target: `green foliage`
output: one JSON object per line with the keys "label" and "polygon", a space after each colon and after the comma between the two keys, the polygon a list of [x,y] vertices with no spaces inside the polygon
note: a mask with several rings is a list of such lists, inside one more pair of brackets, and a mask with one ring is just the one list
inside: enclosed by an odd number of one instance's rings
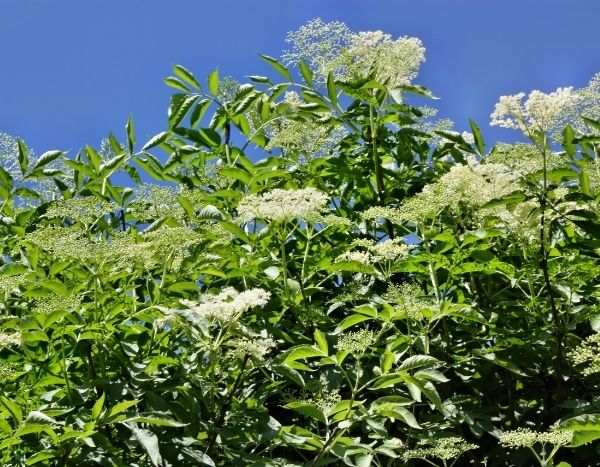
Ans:
{"label": "green foliage", "polygon": [[340,78],[325,63],[299,61],[300,85],[290,69],[271,56],[261,56],[285,82],[253,74],[244,85],[212,72],[203,85],[188,69],[178,65],[164,82],[178,91],[171,99],[166,128],[138,149],[132,118],[128,120],[122,144],[111,134],[101,152],[89,146],[73,157],[52,150],[35,159],[22,141],[14,142],[15,165],[0,171],[0,232],[2,255],[0,270],[0,462],[7,466],[255,466],[522,465],[594,465],[600,434],[596,338],[587,338],[599,329],[600,179],[597,136],[567,127],[562,146],[554,145],[544,133],[531,130],[531,144],[486,146],[479,125],[470,121],[472,135],[426,130],[422,110],[409,104],[411,95],[432,96],[425,88],[386,80],[390,56],[405,44],[383,37],[376,45],[386,52],[384,64],[364,58],[364,43],[352,53],[380,73]]}

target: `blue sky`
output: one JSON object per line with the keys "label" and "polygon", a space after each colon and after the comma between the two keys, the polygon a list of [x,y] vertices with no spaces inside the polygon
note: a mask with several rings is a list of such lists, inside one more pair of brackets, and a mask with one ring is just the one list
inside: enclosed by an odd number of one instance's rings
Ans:
{"label": "blue sky", "polygon": [[95,145],[112,130],[120,136],[127,116],[134,116],[141,143],[164,128],[170,90],[161,82],[175,63],[182,63],[202,79],[218,65],[222,75],[242,76],[268,73],[268,67],[258,57],[259,52],[277,56],[285,46],[285,33],[315,17],[346,22],[353,30],[383,30],[394,35],[412,35],[421,38],[427,48],[427,60],[417,81],[431,89],[441,100],[436,102],[443,115],[455,120],[458,129],[466,128],[468,117],[479,121],[488,140],[515,137],[510,131],[489,128],[488,117],[498,96],[536,88],[548,91],[563,85],[583,86],[593,74],[600,71],[600,0],[222,0],[218,1],[185,0],[0,0],[0,54],[0,130],[24,138],[38,153],[54,148],[74,151],[86,144]]}

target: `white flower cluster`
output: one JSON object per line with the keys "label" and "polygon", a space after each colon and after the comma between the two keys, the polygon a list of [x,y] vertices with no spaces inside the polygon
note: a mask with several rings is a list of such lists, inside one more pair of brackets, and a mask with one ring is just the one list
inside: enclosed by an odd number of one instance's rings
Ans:
{"label": "white flower cluster", "polygon": [[553,428],[549,431],[545,432],[539,432],[531,430],[527,428],[520,428],[516,430],[503,432],[499,437],[500,442],[503,446],[513,448],[528,447],[532,447],[536,444],[549,444],[555,446],[563,446],[569,444],[572,440],[573,432]]}
{"label": "white flower cluster", "polygon": [[290,50],[285,51],[282,57],[285,64],[296,65],[303,61],[308,64],[315,74],[316,79],[321,83],[325,82],[329,72],[335,70],[341,52],[349,46],[352,38],[352,32],[346,24],[339,21],[323,22],[319,17],[304,24],[296,31],[292,31],[287,34],[286,42],[292,46]]}
{"label": "white flower cluster", "polygon": [[136,190],[135,197],[132,203],[128,206],[127,211],[129,215],[140,221],[144,221],[169,217],[177,219],[183,218],[185,212],[177,200],[177,196],[181,193],[173,187],[145,184],[139,186]]}
{"label": "white flower cluster", "polygon": [[551,132],[562,123],[564,115],[572,110],[577,104],[579,99],[572,87],[564,87],[547,94],[537,90],[532,91],[524,103],[525,93],[519,93],[515,95],[501,96],[491,115],[491,125],[520,130],[526,133],[533,131]]}
{"label": "white flower cluster", "polygon": [[162,262],[169,256],[173,255],[173,267],[177,267],[186,255],[189,248],[201,240],[201,235],[189,227],[168,227],[164,226],[156,230],[140,235],[133,235],[129,232],[117,232],[110,238],[95,236],[88,236],[82,231],[76,228],[46,226],[27,234],[24,239],[26,243],[30,243],[35,245],[58,259],[76,260],[87,263],[105,264],[109,263],[119,268],[125,268],[140,265],[146,268],[150,268]]}
{"label": "white flower cluster", "polygon": [[327,111],[318,113],[320,117],[317,122],[313,119],[308,119],[298,114],[299,106],[305,102],[296,91],[287,91],[281,103],[289,107],[289,114],[282,115],[265,125],[264,131],[269,140],[265,148],[269,151],[278,148],[282,150],[282,155],[294,162],[305,162],[314,157],[336,154],[336,149],[340,141],[346,136],[347,132],[336,120],[331,118],[331,113]]}
{"label": "white flower cluster", "polygon": [[130,248],[129,252],[133,260],[141,260],[146,267],[150,267],[157,263],[163,263],[167,257],[172,256],[173,260],[173,268],[177,269],[185,258],[189,256],[191,248],[201,242],[203,238],[201,234],[188,227],[168,227],[164,226],[156,230],[144,234],[143,237],[145,241],[140,243],[125,242],[125,246]]}
{"label": "white flower cluster", "polygon": [[81,305],[81,297],[77,295],[68,295],[66,296],[54,295],[46,298],[36,300],[33,305],[33,311],[46,314],[50,314],[56,311],[72,311]]}
{"label": "white flower cluster", "polygon": [[600,120],[600,73],[596,73],[589,82],[586,87],[577,90],[579,97],[578,105],[574,112],[566,115],[565,123],[571,124],[576,129],[584,133],[591,133],[598,135],[598,130],[587,124],[581,117],[586,117],[595,120]]}
{"label": "white flower cluster", "polygon": [[382,219],[389,220],[395,223],[400,223],[402,222],[400,210],[398,208],[386,206],[372,206],[360,214],[363,220],[372,221],[379,221]]}
{"label": "white flower cluster", "polygon": [[22,177],[18,163],[18,146],[17,139],[6,133],[0,131],[0,167],[7,171],[13,179],[18,179]]}
{"label": "white flower cluster", "polygon": [[362,330],[350,332],[341,336],[336,344],[336,349],[341,352],[347,352],[355,354],[363,354],[371,345],[375,343],[376,337],[374,332],[366,329],[360,329]]}
{"label": "white flower cluster", "polygon": [[425,58],[425,49],[419,39],[405,36],[394,39],[390,35],[380,31],[368,31],[353,33],[344,23],[338,22],[325,23],[320,18],[309,22],[298,30],[288,34],[287,41],[292,45],[292,49],[285,52],[282,58],[286,64],[297,64],[303,61],[309,65],[315,74],[316,80],[321,83],[325,82],[329,73],[333,72],[336,79],[363,78],[374,71],[376,79],[382,83],[386,83],[392,88],[409,84],[416,76]]}
{"label": "white flower cluster", "polygon": [[457,458],[469,450],[478,449],[477,445],[468,442],[461,437],[447,437],[431,440],[423,440],[418,447],[414,449],[407,450],[403,452],[403,457],[405,461],[412,459],[418,459],[437,458],[445,461]]}
{"label": "white flower cluster", "polygon": [[369,210],[364,213],[363,217],[381,216],[397,223],[413,222],[418,223],[423,223],[436,217],[446,210],[456,212],[462,204],[472,209],[477,209],[492,200],[514,192],[519,188],[518,177],[506,166],[502,164],[486,163],[478,163],[471,160],[470,164],[454,166],[437,181],[424,187],[421,192],[405,201],[399,208],[375,211]]}
{"label": "white flower cluster", "polygon": [[252,308],[259,307],[264,307],[268,302],[270,298],[270,293],[260,288],[255,288],[240,292],[231,287],[227,287],[218,294],[214,295],[204,294],[199,303],[186,300],[180,302],[187,307],[191,312],[205,319],[213,319],[226,322],[235,320],[245,312]]}
{"label": "white flower cluster", "polygon": [[569,353],[569,357],[574,365],[585,365],[582,372],[585,376],[600,373],[600,333],[595,333],[585,339],[582,343]]}
{"label": "white flower cluster", "polygon": [[481,215],[496,216],[502,226],[511,233],[524,241],[526,245],[535,246],[536,249],[539,242],[540,230],[540,206],[538,201],[534,200],[528,200],[517,204],[516,206],[510,208],[501,206],[483,210]]}
{"label": "white flower cluster", "polygon": [[16,290],[17,290],[19,286],[25,282],[25,277],[22,273],[17,275],[11,275],[13,276],[5,275],[0,275],[0,293],[4,295],[11,293]]}
{"label": "white flower cluster", "polygon": [[375,262],[386,261],[394,261],[409,255],[409,247],[399,238],[395,238],[393,239],[388,239],[375,243],[368,247],[370,252],[373,254]]}
{"label": "white flower cluster", "polygon": [[[505,165],[512,171],[520,176],[526,176],[535,172],[543,169],[543,155],[534,145],[521,143],[511,144],[502,143],[495,146],[494,150],[486,159],[486,163],[493,163]],[[564,165],[564,160],[559,154],[553,153],[549,153],[546,158],[547,168],[550,170]]]}
{"label": "white flower cluster", "polygon": [[114,211],[116,207],[114,204],[94,196],[66,199],[59,200],[52,202],[43,217],[51,219],[58,218],[63,218],[86,225],[90,225],[97,221],[104,216]]}
{"label": "white flower cluster", "polygon": [[275,148],[279,148],[283,150],[283,154],[288,157],[296,156],[301,161],[305,161],[311,158],[333,152],[337,144],[346,134],[342,127],[336,125],[320,123],[311,120],[305,121],[285,118],[277,121],[268,126],[266,132],[269,137],[269,141],[266,147],[267,151]]}
{"label": "white flower cluster", "polygon": [[343,262],[354,262],[359,263],[365,265],[370,265],[373,263],[373,259],[372,255],[368,252],[355,250],[356,251],[349,251],[342,254],[338,256],[335,260],[336,263]]}
{"label": "white flower cluster", "polygon": [[266,355],[270,353],[276,346],[276,342],[272,338],[268,337],[257,336],[252,338],[244,337],[236,338],[229,341],[229,343],[233,348],[230,354],[241,359],[247,355],[257,361],[263,361]]}
{"label": "white flower cluster", "polygon": [[13,377],[18,374],[21,369],[18,364],[12,362],[0,361],[0,380],[5,381]]}
{"label": "white flower cluster", "polygon": [[20,332],[11,332],[13,333],[0,332],[0,349],[7,347],[16,346],[20,346],[22,342],[22,336]]}
{"label": "white flower cluster", "polygon": [[404,283],[398,285],[392,284],[384,294],[383,299],[394,305],[396,310],[406,315],[406,317],[420,321],[424,318],[423,311],[433,305],[432,301],[425,296],[417,283]]}
{"label": "white flower cluster", "polygon": [[326,215],[315,218],[315,222],[329,226],[345,227],[349,227],[352,225],[352,221],[345,217],[338,216],[331,214],[326,214]]}
{"label": "white flower cluster", "polygon": [[378,242],[366,239],[360,239],[353,242],[351,246],[365,248],[367,251],[358,250],[354,250],[343,253],[336,258],[335,262],[344,262],[348,261],[357,262],[366,265],[374,264],[384,261],[396,261],[409,255],[409,247],[399,238],[393,239],[388,239]]}
{"label": "white flower cluster", "polygon": [[348,49],[344,51],[342,57],[348,77],[366,77],[372,70],[378,82],[385,83],[392,88],[404,85],[409,85],[417,75],[421,65],[425,59],[425,49],[421,40],[417,38],[404,36],[394,40],[390,35],[380,31],[368,31],[358,33],[353,35]]}
{"label": "white flower cluster", "polygon": [[309,220],[319,216],[326,206],[328,201],[328,196],[324,193],[314,188],[307,188],[294,190],[275,189],[271,191],[260,194],[254,194],[246,195],[240,202],[238,206],[238,217],[241,222],[247,222],[257,219],[267,220],[275,222],[280,222],[289,221],[298,218]]}

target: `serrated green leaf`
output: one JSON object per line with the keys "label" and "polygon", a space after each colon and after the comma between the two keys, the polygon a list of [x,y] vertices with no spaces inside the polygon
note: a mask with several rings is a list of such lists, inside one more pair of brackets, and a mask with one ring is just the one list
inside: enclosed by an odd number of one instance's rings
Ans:
{"label": "serrated green leaf", "polygon": [[288,80],[292,81],[291,75],[288,69],[283,65],[275,58],[267,55],[261,54],[262,59],[269,63],[275,71]]}
{"label": "serrated green leaf", "polygon": [[190,90],[186,85],[186,84],[179,79],[175,77],[169,76],[164,79],[164,83],[168,86],[179,91],[182,91],[186,93],[191,91]]}
{"label": "serrated green leaf", "polygon": [[102,395],[97,399],[92,408],[91,414],[91,418],[95,420],[98,419],[104,407],[105,400],[106,398],[106,394],[102,392]]}
{"label": "serrated green leaf", "polygon": [[324,333],[317,329],[315,329],[314,333],[314,337],[317,344],[320,350],[327,355],[328,355],[328,351],[329,349],[326,335]]}
{"label": "serrated green leaf", "polygon": [[64,152],[57,150],[52,150],[44,153],[39,157],[34,165],[31,170],[31,173],[47,165],[61,156]]}
{"label": "serrated green leaf", "polygon": [[181,65],[175,65],[173,68],[173,72],[177,78],[189,85],[197,89],[201,88],[200,84],[191,71]]}
{"label": "serrated green leaf", "polygon": [[154,136],[143,146],[142,150],[145,151],[149,149],[159,145],[168,140],[170,134],[171,133],[167,131],[163,131]]}
{"label": "serrated green leaf", "polygon": [[301,61],[298,66],[301,74],[305,82],[308,86],[312,86],[313,84],[313,73],[309,66],[303,61]]}
{"label": "serrated green leaf", "polygon": [[398,368],[398,371],[408,371],[413,370],[419,368],[435,366],[441,362],[434,357],[427,355],[414,355],[404,360]]}
{"label": "serrated green leaf", "polygon": [[29,150],[23,140],[19,139],[17,140],[18,150],[18,161],[22,176],[26,174],[28,170],[29,160],[30,155]]}

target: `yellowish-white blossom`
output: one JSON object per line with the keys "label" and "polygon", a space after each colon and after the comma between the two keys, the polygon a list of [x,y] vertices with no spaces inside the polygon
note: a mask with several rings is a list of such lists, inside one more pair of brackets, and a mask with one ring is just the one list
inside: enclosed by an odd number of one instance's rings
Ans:
{"label": "yellowish-white blossom", "polygon": [[173,187],[146,184],[138,186],[133,202],[127,207],[128,215],[140,221],[145,221],[169,217],[177,219],[183,218],[185,212],[177,200],[177,196],[181,193]]}
{"label": "yellowish-white blossom", "polygon": [[270,337],[258,336],[253,337],[241,337],[232,339],[227,343],[233,348],[229,353],[237,358],[244,358],[246,355],[256,361],[263,361],[267,355],[272,352],[276,346],[276,342]]}
{"label": "yellowish-white blossom", "polygon": [[22,369],[18,364],[14,362],[0,361],[0,380],[5,381],[19,374]]}
{"label": "yellowish-white blossom", "polygon": [[266,220],[276,222],[284,222],[299,218],[304,219],[309,219],[319,217],[324,209],[325,209],[329,199],[326,194],[314,188],[306,188],[302,189],[292,190],[276,189],[260,194],[254,194],[246,195],[240,202],[238,206],[238,217],[241,222],[248,222],[255,219]]}
{"label": "yellowish-white blossom", "polygon": [[588,337],[582,342],[572,351],[569,353],[569,357],[574,365],[583,367],[581,372],[585,375],[590,375],[600,373],[600,333],[595,333]]}
{"label": "yellowish-white blossom", "polygon": [[264,307],[268,302],[270,298],[270,293],[260,288],[255,288],[240,292],[231,287],[227,287],[218,294],[215,295],[207,294],[202,295],[199,302],[195,302],[187,300],[182,300],[182,304],[186,306],[191,312],[202,318],[227,322],[235,320],[245,312],[256,307]]}
{"label": "yellowish-white blossom", "polygon": [[[422,224],[435,218],[445,211],[456,212],[461,205],[475,210],[492,200],[511,193],[519,189],[519,182],[518,175],[514,173],[504,164],[480,163],[471,160],[470,163],[455,165],[437,181],[424,187],[422,191],[407,200],[395,210],[381,211],[377,214],[398,223],[412,222],[418,224]],[[369,211],[364,215],[371,217],[376,215],[376,211]]]}
{"label": "yellowish-white blossom", "polygon": [[324,22],[321,18],[316,18],[303,25],[296,31],[292,31],[287,34],[286,42],[292,47],[285,51],[282,57],[285,64],[294,66],[304,61],[314,71],[316,80],[322,83],[326,80],[329,72],[336,71],[340,55],[351,43],[352,31],[345,23],[338,21]]}
{"label": "yellowish-white blossom", "polygon": [[0,275],[0,293],[4,295],[11,293],[17,290],[19,286],[25,282],[25,275],[21,274],[15,275]]}
{"label": "yellowish-white blossom", "polygon": [[404,36],[395,39],[390,35],[381,31],[365,31],[354,33],[343,23],[337,21],[326,23],[319,19],[315,19],[302,26],[296,31],[289,33],[287,40],[293,47],[282,56],[285,63],[296,65],[303,61],[309,65],[313,71],[317,82],[324,83],[329,73],[333,73],[336,79],[344,80],[367,77],[370,73],[374,73],[376,79],[392,88],[409,84],[416,76],[425,58],[425,49],[419,38]]}
{"label": "yellowish-white blossom", "polygon": [[372,206],[366,210],[361,213],[361,217],[363,220],[374,221],[389,220],[395,223],[399,223],[403,222],[402,216],[402,212],[398,208],[389,206]]}
{"label": "yellowish-white blossom", "polygon": [[539,202],[535,200],[529,200],[518,203],[514,206],[510,207],[506,206],[499,206],[481,211],[483,216],[496,216],[503,227],[523,241],[524,245],[533,244],[537,245],[539,241],[540,229],[540,216],[541,214]]}
{"label": "yellowish-white blossom", "polygon": [[351,247],[356,248],[362,248],[365,250],[351,250],[340,255],[336,258],[336,262],[352,261],[367,265],[379,263],[385,261],[395,261],[407,256],[410,251],[408,245],[405,244],[401,238],[397,238],[391,239],[387,238],[378,242],[368,239],[357,239],[352,242]]}
{"label": "yellowish-white blossom", "polygon": [[538,90],[532,91],[524,102],[525,93],[520,93],[513,95],[501,96],[491,115],[491,125],[520,130],[527,134],[533,131],[552,132],[561,122],[564,114],[577,105],[578,97],[572,87],[563,87],[549,93],[545,93]]}
{"label": "yellowish-white blossom", "polygon": [[138,243],[133,245],[130,243],[125,245],[130,245],[135,249],[130,252],[133,258],[141,258],[148,267],[154,262],[163,263],[165,259],[170,258],[175,269],[179,268],[184,259],[189,256],[192,247],[202,242],[203,236],[191,228],[183,226],[170,227],[168,226],[162,226],[162,228],[143,234],[144,243]]}
{"label": "yellowish-white blossom", "polygon": [[342,53],[342,60],[347,77],[366,77],[370,72],[374,72],[377,80],[382,83],[386,83],[389,87],[394,88],[404,85],[409,85],[417,75],[421,65],[425,59],[425,49],[421,40],[414,37],[403,36],[395,39],[390,35],[380,31],[365,31],[352,35],[350,46]]}
{"label": "yellowish-white blossom", "polygon": [[300,157],[300,162],[316,156],[332,154],[338,142],[345,136],[346,132],[338,125],[327,123],[320,123],[313,120],[301,120],[285,118],[275,121],[267,127],[266,132],[269,137],[269,141],[266,147],[267,150],[278,148],[282,149],[285,156],[296,156]]}
{"label": "yellowish-white blossom", "polygon": [[375,262],[386,261],[394,261],[408,256],[410,249],[400,238],[395,238],[393,239],[386,239],[373,244],[369,248],[369,250],[373,255]]}
{"label": "yellowish-white blossom", "polygon": [[354,251],[349,251],[342,254],[338,256],[335,260],[335,262],[356,262],[365,265],[371,265],[373,262],[373,256],[369,252],[356,250]]}
{"label": "yellowish-white blossom", "polygon": [[433,305],[432,301],[425,296],[419,285],[415,283],[408,282],[406,283],[390,285],[383,297],[387,302],[394,306],[395,309],[409,318],[419,321],[424,318],[423,311]]}
{"label": "yellowish-white blossom", "polygon": [[81,305],[81,297],[77,295],[71,294],[66,296],[54,295],[36,300],[33,305],[33,311],[49,314],[58,311],[72,311]]}
{"label": "yellowish-white blossom", "polygon": [[20,332],[16,331],[11,333],[4,332],[0,332],[0,349],[8,347],[19,346],[22,344],[22,336]]}
{"label": "yellowish-white blossom", "polygon": [[77,198],[63,199],[52,202],[43,216],[50,219],[61,218],[88,226],[96,222],[101,218],[114,211],[116,207],[114,204],[100,198],[92,196]]}
{"label": "yellowish-white blossom", "polygon": [[[496,145],[492,153],[486,158],[485,163],[501,164],[508,167],[512,172],[521,177],[526,176],[543,169],[543,155],[538,148],[531,144],[520,143],[512,144],[501,143]],[[548,170],[554,169],[564,165],[564,158],[554,152],[546,153],[546,163]]]}

